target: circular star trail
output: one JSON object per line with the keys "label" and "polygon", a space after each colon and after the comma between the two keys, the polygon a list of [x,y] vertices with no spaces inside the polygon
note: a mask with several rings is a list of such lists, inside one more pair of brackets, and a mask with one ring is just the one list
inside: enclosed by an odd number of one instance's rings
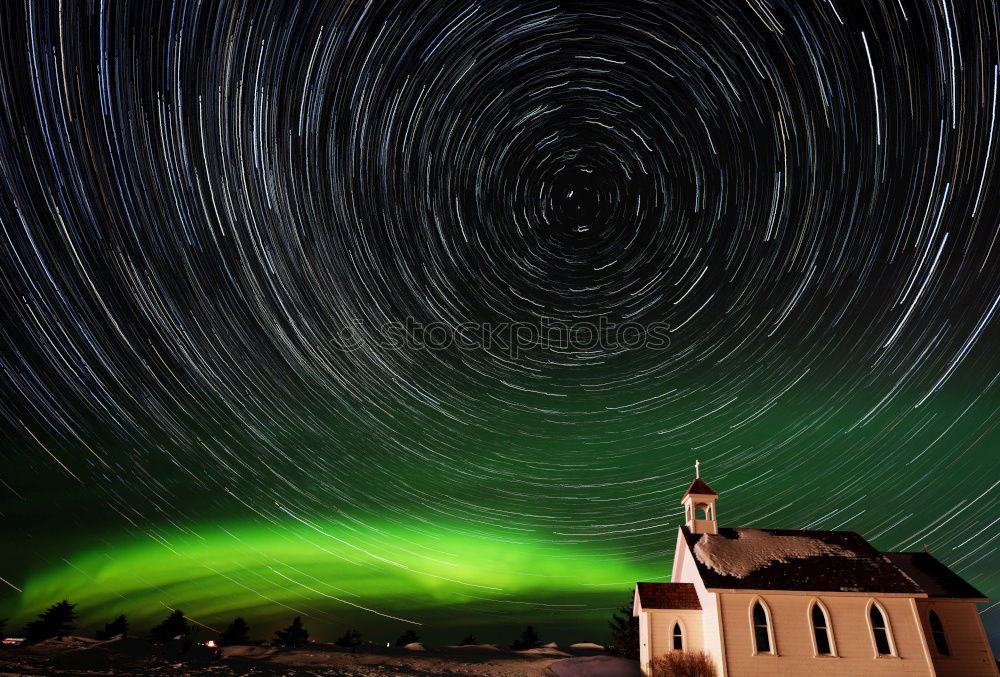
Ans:
{"label": "circular star trail", "polygon": [[0,507],[19,558],[2,562],[0,609],[25,618],[57,597],[78,600],[88,621],[113,613],[154,618],[166,603],[211,626],[239,613],[276,624],[294,610],[331,637],[351,625],[391,633],[403,623],[504,632],[527,619],[556,634],[600,633],[609,608],[625,602],[632,580],[667,577],[682,493],[696,458],[720,495],[719,516],[724,525],[857,530],[885,550],[929,548],[986,594],[998,593],[997,312],[1000,302],[997,6],[991,2],[460,2],[172,3],[8,3],[0,32],[0,276],[4,455]]}

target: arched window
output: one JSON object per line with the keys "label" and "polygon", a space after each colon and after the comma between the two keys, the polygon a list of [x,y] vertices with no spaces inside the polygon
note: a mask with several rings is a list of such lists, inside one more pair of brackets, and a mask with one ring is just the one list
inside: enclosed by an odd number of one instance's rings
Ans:
{"label": "arched window", "polygon": [[695,506],[695,515],[696,519],[700,519],[705,520],[710,519],[708,515],[709,506],[705,503],[700,503]]}
{"label": "arched window", "polygon": [[674,650],[684,650],[683,641],[683,631],[679,622],[675,622],[672,635],[672,646]]}
{"label": "arched window", "polygon": [[869,612],[869,618],[874,641],[878,655],[893,655],[892,645],[890,635],[890,630],[884,612],[874,600],[870,605]]}
{"label": "arched window", "polygon": [[817,655],[833,655],[831,639],[831,630],[828,617],[825,609],[816,601],[814,601],[812,607],[810,616],[815,640],[815,647]]}
{"label": "arched window", "polygon": [[771,635],[770,618],[766,609],[760,600],[756,600],[753,605],[751,614],[752,620],[754,643],[756,653],[774,653],[772,646]]}
{"label": "arched window", "polygon": [[950,656],[950,651],[945,634],[943,625],[937,613],[933,609],[929,613],[929,621],[935,645],[938,653],[944,656]]}

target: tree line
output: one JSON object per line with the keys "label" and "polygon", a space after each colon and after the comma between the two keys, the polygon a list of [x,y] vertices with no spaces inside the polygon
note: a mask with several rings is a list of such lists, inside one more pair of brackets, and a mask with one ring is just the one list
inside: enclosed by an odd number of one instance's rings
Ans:
{"label": "tree line", "polygon": [[[72,634],[76,629],[76,604],[64,600],[51,606],[22,628],[21,635],[28,645],[49,639],[61,639]],[[182,610],[171,610],[165,619],[149,631],[147,638],[152,644],[162,644],[179,637],[188,637],[192,632],[192,628]],[[309,635],[302,625],[301,618],[297,617],[290,626],[276,632],[274,644],[292,647],[303,646],[308,643]],[[249,626],[242,617],[236,617],[219,636],[219,642],[225,645],[250,644]],[[98,640],[108,640],[118,636],[128,636],[129,625],[126,615],[120,614],[95,633]],[[4,631],[7,619],[1,619],[0,624],[0,636]]]}
{"label": "tree line", "polygon": [[[25,626],[20,635],[30,644],[50,639],[61,639],[72,634],[76,630],[77,604],[64,600],[48,608]],[[187,637],[192,634],[192,628],[182,610],[170,610],[166,618],[148,632],[147,639],[154,644],[163,644],[179,637]],[[306,646],[310,640],[309,631],[304,627],[301,617],[297,616],[289,626],[275,632],[271,644],[282,647],[293,648]],[[236,617],[218,636],[218,643],[223,646],[252,644],[249,624],[241,617]],[[109,640],[118,636],[129,637],[129,623],[126,615],[120,614],[95,633],[98,640]],[[514,650],[538,648],[542,640],[530,624],[509,646]],[[364,643],[360,631],[352,628],[336,639],[335,645],[355,650]],[[400,648],[420,641],[420,637],[413,629],[409,629],[397,638],[395,645]],[[479,643],[475,635],[467,635],[460,641],[460,645],[474,645]],[[0,637],[3,632],[7,619],[1,619],[0,624]],[[636,629],[635,653],[638,654],[638,638]],[[630,655],[629,651],[622,651],[622,655]],[[623,608],[621,611],[630,613],[630,609]]]}

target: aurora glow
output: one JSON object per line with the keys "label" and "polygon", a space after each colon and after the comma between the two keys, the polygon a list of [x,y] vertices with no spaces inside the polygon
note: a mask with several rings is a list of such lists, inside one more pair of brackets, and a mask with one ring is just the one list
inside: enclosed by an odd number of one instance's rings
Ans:
{"label": "aurora glow", "polygon": [[[467,606],[484,616],[476,625],[497,632],[520,621],[518,607],[527,606],[534,616],[558,625],[558,633],[594,631],[608,611],[595,607],[611,588],[616,592],[647,572],[623,559],[597,558],[584,546],[555,547],[550,541],[496,534],[491,537],[464,532],[460,523],[422,530],[389,525],[367,524],[362,531],[343,524],[295,523],[272,525],[243,524],[207,525],[197,531],[151,535],[147,540],[126,541],[85,552],[28,580],[17,611],[29,614],[55,596],[67,596],[79,602],[90,622],[127,608],[134,623],[153,624],[167,604],[193,610],[189,616],[209,629],[242,614],[267,625],[283,623],[289,614],[306,615],[321,635],[341,632],[345,626],[360,626],[371,637],[388,627],[414,625],[446,637],[443,631],[462,632]],[[575,602],[567,603],[561,591],[578,590]],[[560,617],[568,611],[573,617],[566,626]]]}
{"label": "aurora glow", "polygon": [[[452,643],[469,633],[506,644],[531,622],[547,640],[606,640],[609,610],[627,602],[633,581],[667,578],[682,494],[697,459],[717,492],[721,526],[855,529],[882,550],[929,549],[992,599],[1000,596],[1000,389],[1000,159],[1000,9],[994,0],[786,2],[782,0],[430,2],[76,2],[2,2],[0,32],[0,513],[0,612],[12,629],[62,597],[78,603],[85,632],[124,612],[140,632],[171,607],[212,628],[243,614],[260,638],[298,613],[320,640],[359,626],[368,637],[391,639],[413,622],[429,642]],[[641,342],[588,345],[478,345],[469,326],[603,326],[639,326]],[[437,349],[388,345],[386,327],[437,327],[455,341]],[[981,609],[987,632],[1000,637],[1000,606]]]}

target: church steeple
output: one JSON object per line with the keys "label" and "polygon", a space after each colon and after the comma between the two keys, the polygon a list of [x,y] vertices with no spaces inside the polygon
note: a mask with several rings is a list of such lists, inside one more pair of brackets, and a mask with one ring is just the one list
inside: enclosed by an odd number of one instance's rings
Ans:
{"label": "church steeple", "polygon": [[681,502],[685,510],[685,523],[691,533],[698,534],[706,533],[711,534],[718,534],[715,504],[718,495],[705,481],[700,478],[700,461],[695,462],[696,477],[682,498]]}

